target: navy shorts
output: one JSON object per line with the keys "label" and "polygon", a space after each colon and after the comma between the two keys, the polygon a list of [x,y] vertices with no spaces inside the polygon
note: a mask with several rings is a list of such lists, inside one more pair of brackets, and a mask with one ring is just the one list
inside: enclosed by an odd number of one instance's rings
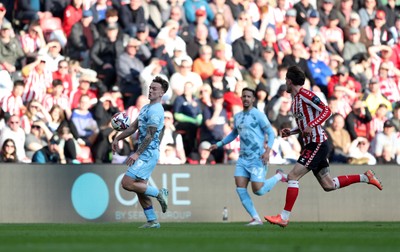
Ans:
{"label": "navy shorts", "polygon": [[321,143],[316,143],[312,142],[306,145],[303,150],[297,162],[301,164],[307,168],[308,169],[313,171],[314,175],[317,175],[318,173],[321,169],[329,167],[328,156],[329,149],[327,141],[325,141]]}

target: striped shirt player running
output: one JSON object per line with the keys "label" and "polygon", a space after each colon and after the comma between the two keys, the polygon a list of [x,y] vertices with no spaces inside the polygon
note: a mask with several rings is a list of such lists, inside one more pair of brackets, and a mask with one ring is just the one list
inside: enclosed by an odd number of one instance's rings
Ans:
{"label": "striped shirt player running", "polygon": [[289,217],[299,192],[299,180],[311,170],[320,184],[325,191],[331,191],[348,186],[352,184],[362,182],[374,185],[380,190],[382,190],[382,186],[379,180],[375,176],[373,171],[369,170],[362,174],[340,176],[332,178],[329,172],[329,165],[327,157],[328,153],[328,148],[327,137],[321,125],[331,116],[331,110],[312,92],[303,88],[305,80],[304,72],[298,66],[292,66],[288,68],[286,76],[286,88],[288,93],[290,93],[293,99],[291,110],[296,120],[298,127],[293,129],[286,128],[281,131],[283,137],[295,134],[302,134],[304,146],[303,150],[295,165],[288,175],[288,185],[284,210],[279,214],[275,216],[267,216],[263,217],[269,222],[284,227],[288,225],[289,221]]}
{"label": "striped shirt player running", "polygon": [[249,88],[243,88],[242,95],[243,111],[235,114],[232,132],[223,139],[210,147],[210,151],[232,142],[239,134],[240,140],[240,149],[239,158],[237,162],[234,177],[235,177],[236,191],[240,199],[243,206],[253,219],[246,225],[251,226],[263,225],[263,224],[254,206],[247,189],[249,182],[251,182],[252,192],[260,197],[270,191],[279,181],[286,182],[286,176],[280,168],[275,175],[268,179],[265,178],[268,171],[268,166],[269,156],[274,142],[275,136],[272,127],[265,114],[253,106],[255,99],[255,91]]}
{"label": "striped shirt player running", "polygon": [[122,133],[116,137],[112,143],[112,149],[114,153],[118,151],[118,142],[123,139],[132,135],[138,130],[139,132],[139,144],[136,152],[129,156],[126,162],[128,168],[121,182],[123,188],[128,191],[135,192],[138,196],[139,201],[144,211],[147,222],[139,228],[160,228],[160,224],[157,221],[157,216],[153,208],[151,197],[157,198],[164,214],[167,209],[167,202],[168,190],[164,188],[158,190],[155,186],[148,185],[148,181],[159,159],[159,146],[162,135],[164,124],[164,110],[160,100],[168,89],[168,82],[157,75],[153,80],[149,88],[149,92],[148,96],[150,103],[144,106],[140,111],[138,118],[126,129]]}

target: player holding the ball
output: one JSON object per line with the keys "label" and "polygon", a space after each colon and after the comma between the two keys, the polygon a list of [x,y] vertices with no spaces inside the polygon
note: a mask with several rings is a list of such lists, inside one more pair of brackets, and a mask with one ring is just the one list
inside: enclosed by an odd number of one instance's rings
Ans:
{"label": "player holding the ball", "polygon": [[149,89],[149,97],[150,103],[144,106],[141,110],[138,117],[130,126],[114,139],[112,143],[112,149],[114,153],[118,151],[118,142],[123,139],[130,136],[139,130],[139,144],[136,152],[129,156],[126,162],[128,168],[121,182],[123,188],[128,191],[134,192],[138,195],[139,201],[144,211],[147,222],[139,228],[159,228],[160,224],[157,221],[157,216],[153,208],[151,197],[157,198],[164,214],[167,209],[167,204],[168,190],[164,188],[159,190],[152,186],[148,185],[148,181],[159,159],[159,147],[161,135],[164,125],[164,110],[161,103],[161,99],[168,89],[169,85],[167,81],[158,76],[153,79]]}

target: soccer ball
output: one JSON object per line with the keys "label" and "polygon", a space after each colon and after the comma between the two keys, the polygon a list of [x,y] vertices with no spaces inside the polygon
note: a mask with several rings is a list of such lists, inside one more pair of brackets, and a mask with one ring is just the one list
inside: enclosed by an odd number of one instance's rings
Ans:
{"label": "soccer ball", "polygon": [[114,130],[118,131],[122,131],[126,129],[130,126],[130,120],[129,118],[125,112],[118,112],[113,115],[111,119],[111,124]]}

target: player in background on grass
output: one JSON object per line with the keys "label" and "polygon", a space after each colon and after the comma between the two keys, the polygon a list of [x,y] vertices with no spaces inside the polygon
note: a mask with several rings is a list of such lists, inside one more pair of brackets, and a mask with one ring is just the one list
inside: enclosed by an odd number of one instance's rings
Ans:
{"label": "player in background on grass", "polygon": [[255,99],[255,91],[249,88],[243,88],[241,97],[243,105],[243,110],[235,115],[233,128],[230,134],[220,141],[210,147],[210,151],[232,142],[239,134],[240,140],[240,149],[239,158],[236,164],[235,176],[236,190],[243,206],[253,219],[246,225],[251,226],[264,225],[260,218],[247,191],[247,187],[250,181],[253,193],[259,196],[263,195],[271,190],[275,186],[278,181],[286,182],[287,175],[282,172],[279,168],[276,174],[269,179],[265,179],[268,169],[267,165],[275,137],[272,127],[265,114],[253,106]]}
{"label": "player in background on grass", "polygon": [[162,208],[162,212],[165,213],[167,209],[167,202],[168,190],[164,188],[159,190],[152,186],[148,185],[148,180],[158,161],[160,153],[159,152],[160,139],[162,138],[162,132],[164,125],[164,110],[161,103],[161,99],[168,89],[169,85],[167,81],[158,76],[155,77],[150,85],[148,97],[150,102],[141,109],[138,117],[130,126],[114,139],[112,143],[112,149],[114,153],[117,152],[119,147],[118,142],[123,139],[130,136],[139,130],[139,143],[138,148],[135,153],[128,157],[126,162],[128,168],[121,182],[122,186],[125,190],[137,193],[141,205],[144,210],[147,222],[139,228],[160,228],[160,224],[157,221],[157,217],[153,208],[152,202],[150,197],[155,197],[159,202]]}
{"label": "player in background on grass", "polygon": [[299,180],[310,171],[313,171],[314,175],[322,187],[326,191],[331,191],[348,186],[352,184],[362,182],[372,184],[382,191],[382,186],[379,180],[375,176],[373,171],[369,170],[362,174],[340,176],[332,178],[329,172],[329,165],[327,157],[328,153],[328,147],[327,136],[321,125],[331,116],[331,110],[312,92],[303,88],[305,80],[305,74],[298,66],[290,66],[286,75],[286,91],[292,95],[292,103],[291,110],[296,119],[298,127],[293,129],[285,128],[281,131],[283,137],[289,136],[295,134],[302,134],[304,146],[303,150],[295,165],[288,175],[288,186],[286,194],[286,202],[283,211],[276,216],[264,216],[268,222],[284,227],[288,225],[289,221],[289,217],[299,192]]}

